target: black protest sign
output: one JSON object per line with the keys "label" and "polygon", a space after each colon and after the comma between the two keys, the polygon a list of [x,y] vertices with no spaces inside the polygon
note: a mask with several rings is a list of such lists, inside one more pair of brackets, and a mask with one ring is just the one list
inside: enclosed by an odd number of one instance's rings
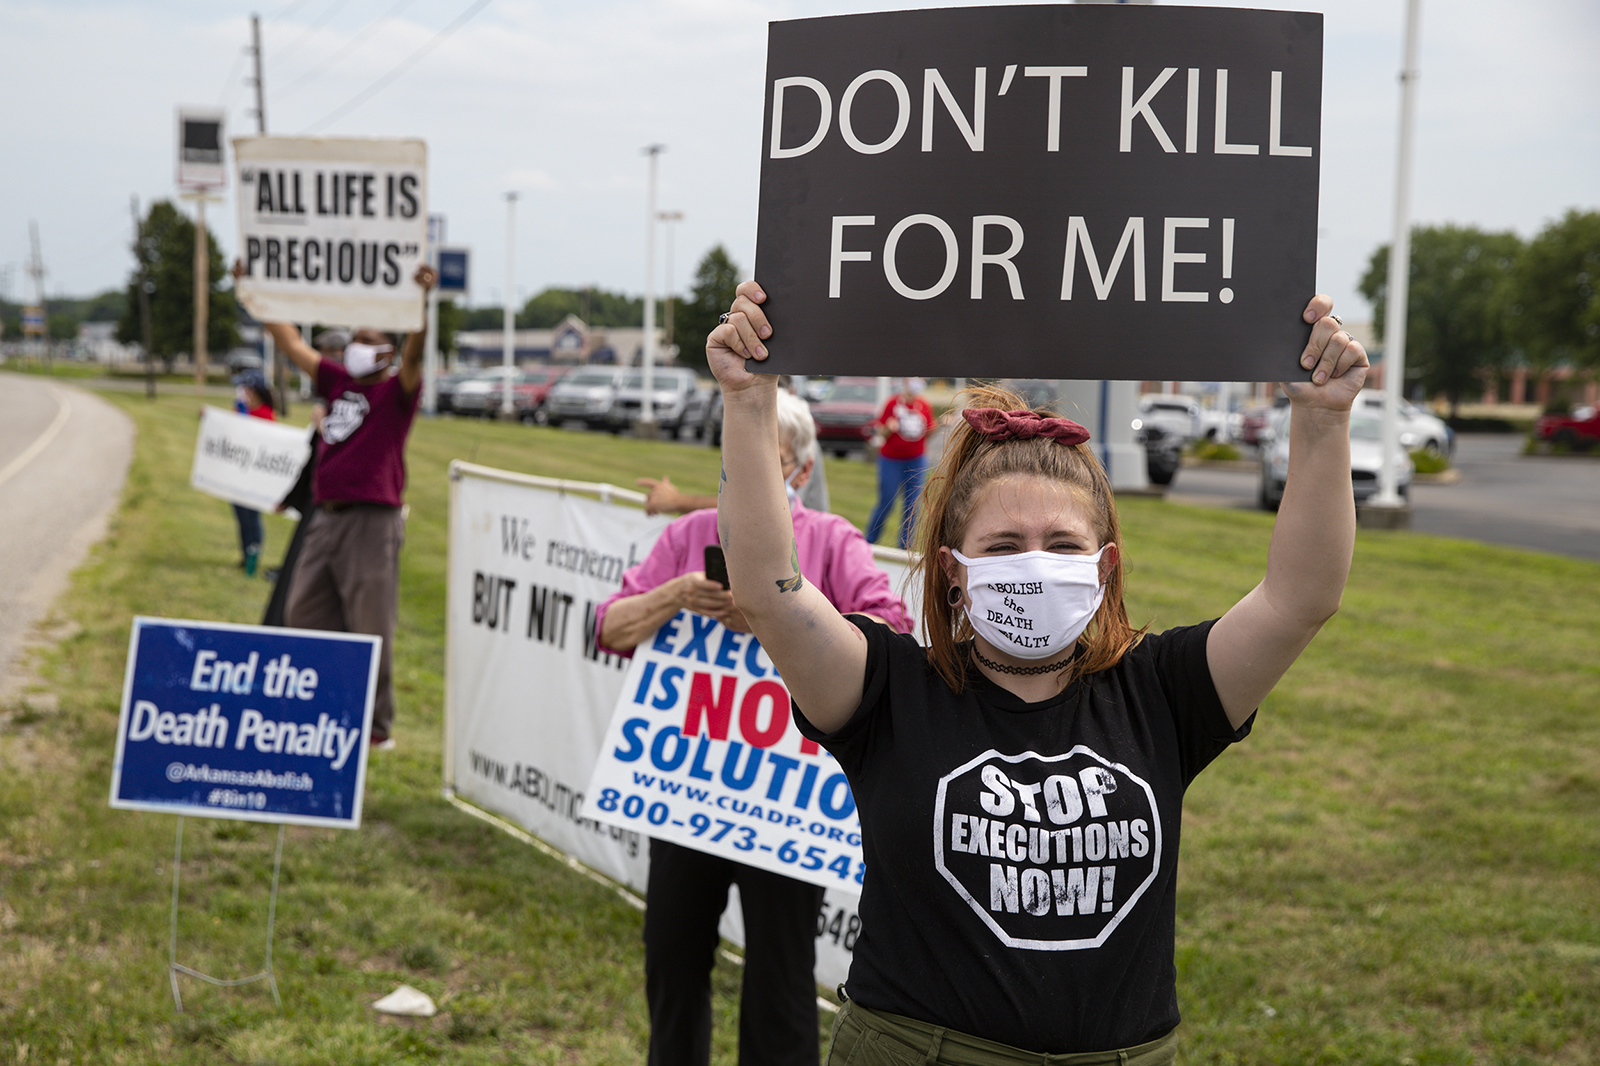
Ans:
{"label": "black protest sign", "polygon": [[1248,10],[1085,5],[919,10],[776,22],[770,28],[756,274],[775,324],[767,372],[1020,376],[1056,378],[1280,380],[1293,375],[1309,330],[1300,315],[1315,289],[1323,18],[1316,14]]}

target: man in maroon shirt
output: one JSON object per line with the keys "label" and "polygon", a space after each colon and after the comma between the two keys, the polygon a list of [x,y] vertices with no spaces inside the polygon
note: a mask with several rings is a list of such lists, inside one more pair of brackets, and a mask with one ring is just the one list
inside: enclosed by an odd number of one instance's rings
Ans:
{"label": "man in maroon shirt", "polygon": [[[345,349],[343,366],[306,345],[294,327],[281,323],[264,323],[279,349],[314,381],[328,408],[320,429],[313,492],[315,505],[288,594],[284,623],[290,627],[371,634],[382,638],[370,743],[377,748],[393,747],[392,647],[398,611],[398,555],[404,539],[403,494],[406,477],[403,449],[419,403],[425,333],[409,333],[394,372],[395,338],[374,330],[357,330]],[[423,265],[414,276],[424,298],[437,280],[433,268]]]}

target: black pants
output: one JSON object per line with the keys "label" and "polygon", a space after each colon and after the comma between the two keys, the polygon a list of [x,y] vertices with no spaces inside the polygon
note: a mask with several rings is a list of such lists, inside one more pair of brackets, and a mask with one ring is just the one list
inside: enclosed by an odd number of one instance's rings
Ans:
{"label": "black pants", "polygon": [[746,939],[740,1014],[739,1058],[742,1066],[817,1066],[819,1058],[815,977],[815,921],[823,896],[823,888],[652,838],[644,936],[647,997],[651,1024],[648,1066],[707,1066],[711,1042],[711,974],[719,941],[717,927],[731,883],[739,884]]}

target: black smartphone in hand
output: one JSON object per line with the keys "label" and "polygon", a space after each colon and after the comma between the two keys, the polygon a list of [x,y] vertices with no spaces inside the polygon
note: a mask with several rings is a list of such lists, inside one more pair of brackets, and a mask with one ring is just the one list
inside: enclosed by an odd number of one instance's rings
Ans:
{"label": "black smartphone in hand", "polygon": [[719,545],[709,545],[704,548],[704,572],[708,580],[719,582],[724,589],[729,589],[730,585],[724,552]]}

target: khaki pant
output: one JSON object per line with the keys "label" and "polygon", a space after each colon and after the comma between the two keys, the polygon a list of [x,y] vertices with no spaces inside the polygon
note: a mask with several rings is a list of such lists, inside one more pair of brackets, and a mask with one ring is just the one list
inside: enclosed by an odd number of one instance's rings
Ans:
{"label": "khaki pant", "polygon": [[1177,1046],[1176,1029],[1154,1041],[1121,1050],[1065,1054],[1048,1054],[1032,1052],[890,1013],[873,1011],[846,1001],[835,1020],[826,1066],[1019,1066],[1172,1066]]}
{"label": "khaki pant", "polygon": [[374,635],[382,638],[372,722],[372,736],[380,741],[390,736],[394,714],[392,683],[393,642],[398,610],[398,559],[405,532],[401,508],[358,504],[338,510],[319,509],[312,515],[295,569],[285,610],[285,623],[288,627]]}

